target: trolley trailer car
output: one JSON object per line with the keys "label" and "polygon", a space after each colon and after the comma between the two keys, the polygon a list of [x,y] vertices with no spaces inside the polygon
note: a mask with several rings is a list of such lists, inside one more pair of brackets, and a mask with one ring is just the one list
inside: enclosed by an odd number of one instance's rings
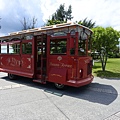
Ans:
{"label": "trolley trailer car", "polygon": [[70,86],[78,87],[86,85],[92,82],[93,78],[92,71],[92,59],[90,55],[91,53],[91,39],[92,31],[86,27],[85,27],[81,25],[70,23],[63,23],[65,24],[60,24],[56,25],[43,27],[39,28],[25,30],[11,33],[7,36],[4,36],[0,37],[0,71],[8,73],[8,78],[13,79],[17,76],[15,75],[31,78],[33,78],[33,81],[45,84],[47,81],[52,82],[54,83],[57,88],[63,88],[65,85]]}

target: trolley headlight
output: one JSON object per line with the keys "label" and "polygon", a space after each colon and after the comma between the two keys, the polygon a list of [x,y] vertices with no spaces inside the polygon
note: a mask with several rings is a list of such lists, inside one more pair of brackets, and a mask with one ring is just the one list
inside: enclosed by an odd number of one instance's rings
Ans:
{"label": "trolley headlight", "polygon": [[83,76],[83,69],[81,69],[79,70],[80,76],[81,79]]}

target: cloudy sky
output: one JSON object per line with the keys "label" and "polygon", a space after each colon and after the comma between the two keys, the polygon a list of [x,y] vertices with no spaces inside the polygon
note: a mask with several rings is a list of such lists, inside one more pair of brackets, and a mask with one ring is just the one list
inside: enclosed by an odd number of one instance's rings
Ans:
{"label": "cloudy sky", "polygon": [[110,26],[117,30],[120,30],[120,0],[0,0],[0,18],[2,18],[0,21],[0,25],[2,26],[0,30],[0,36],[3,35],[5,35],[11,32],[18,31],[22,29],[22,25],[20,21],[22,21],[25,16],[27,20],[28,19],[32,19],[35,15],[35,18],[37,18],[37,22],[36,27],[40,27],[44,25],[46,22],[46,20],[50,18],[50,17],[56,10],[59,6],[59,5],[64,3],[66,8],[68,8],[69,5],[72,5],[72,16],[75,18],[71,21],[77,21],[82,20],[87,17],[88,19],[92,19],[96,24],[97,25],[105,27]]}

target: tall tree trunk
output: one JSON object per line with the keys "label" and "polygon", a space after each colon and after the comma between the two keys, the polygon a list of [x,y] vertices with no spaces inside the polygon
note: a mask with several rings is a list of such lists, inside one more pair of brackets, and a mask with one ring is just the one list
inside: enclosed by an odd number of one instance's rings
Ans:
{"label": "tall tree trunk", "polygon": [[107,60],[108,55],[105,49],[102,49],[100,53],[100,58],[102,66],[102,71],[105,71]]}

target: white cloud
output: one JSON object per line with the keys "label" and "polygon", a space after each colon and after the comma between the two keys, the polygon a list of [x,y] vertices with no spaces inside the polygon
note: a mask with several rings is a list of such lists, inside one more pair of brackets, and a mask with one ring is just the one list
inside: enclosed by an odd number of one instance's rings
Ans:
{"label": "white cloud", "polygon": [[38,0],[33,0],[35,1],[31,0],[0,0],[0,17],[2,18],[0,22],[0,23],[2,27],[0,30],[1,35],[2,34],[5,34],[15,31],[21,30],[22,28],[22,24],[20,22],[24,17],[31,19],[35,16],[38,20],[37,25],[37,27],[39,27],[43,24],[45,23],[42,20],[42,15],[41,10],[39,4],[40,6],[40,1]]}
{"label": "white cloud", "polygon": [[5,5],[3,1],[0,1],[0,10],[3,10]]}
{"label": "white cloud", "polygon": [[51,0],[47,1],[49,0],[46,0],[42,1],[40,6],[43,14],[43,18],[42,18],[45,23],[47,19],[48,21],[49,17],[51,17],[51,16],[56,10],[59,6],[60,5],[57,1],[56,3],[56,0]]}
{"label": "white cloud", "polygon": [[120,6],[120,1],[118,0],[73,0],[55,0],[55,1],[52,5],[50,0],[48,3],[47,0],[44,0],[44,2],[42,2],[41,8],[43,15],[43,21],[44,21],[50,17],[48,16],[51,16],[59,6],[61,4],[65,3],[65,7],[69,7],[67,6],[72,5],[72,9],[73,21],[78,21],[87,17],[88,19],[92,19],[94,23],[94,21],[95,21],[97,25],[104,26],[104,27],[111,26],[115,28],[116,29],[120,30]]}
{"label": "white cloud", "polygon": [[104,27],[111,26],[116,29],[119,30],[120,30],[120,1],[118,0],[0,0],[0,17],[2,17],[2,19],[0,22],[1,26],[2,24],[2,29],[0,29],[0,34],[4,34],[15,31],[20,30],[22,26],[21,25],[20,20],[24,17],[28,18],[32,18],[34,15],[38,20],[37,28],[43,25],[46,21],[56,10],[59,6],[59,5],[64,3],[66,8],[68,8],[69,5],[72,5],[72,13],[73,17],[74,17],[72,21],[78,21],[87,17],[88,19],[92,19],[94,23],[95,20],[96,22],[96,24]]}

